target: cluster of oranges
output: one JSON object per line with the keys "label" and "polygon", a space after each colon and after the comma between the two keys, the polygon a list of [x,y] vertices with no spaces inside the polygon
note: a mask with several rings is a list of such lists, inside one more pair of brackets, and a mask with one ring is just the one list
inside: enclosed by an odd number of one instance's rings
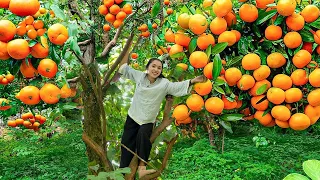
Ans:
{"label": "cluster of oranges", "polygon": [[14,76],[9,72],[6,73],[8,74],[4,74],[0,75],[0,84],[5,85],[6,85],[10,83],[14,80]]}
{"label": "cluster of oranges", "polygon": [[50,83],[47,83],[39,89],[38,87],[34,86],[26,86],[21,89],[20,92],[16,94],[16,98],[20,100],[25,104],[30,105],[34,105],[38,104],[41,100],[46,103],[49,104],[55,104],[59,102],[60,98],[64,98],[73,97],[76,95],[76,90],[74,89],[69,88],[69,87],[66,83],[61,89],[55,85]]}
{"label": "cluster of oranges", "polygon": [[[205,10],[211,7],[215,15],[209,24],[207,17],[201,14],[190,15],[184,12],[178,16],[177,22],[181,29],[188,30],[192,34],[179,30],[173,33],[173,29],[168,29],[165,34],[165,40],[172,45],[169,54],[172,58],[175,54],[184,52],[188,49],[193,35],[197,40],[197,49],[189,54],[189,63],[193,68],[201,70],[208,79],[207,82],[194,84],[195,93],[189,96],[185,104],[181,104],[175,107],[172,115],[176,121],[176,125],[190,123],[190,111],[198,112],[204,109],[213,114],[218,115],[230,112],[240,112],[244,114],[246,120],[256,119],[263,125],[269,127],[276,125],[282,128],[290,128],[296,130],[303,130],[316,123],[320,116],[320,101],[318,97],[320,93],[320,71],[316,59],[320,53],[320,30],[309,30],[313,35],[313,42],[303,42],[302,38],[298,31],[304,28],[306,24],[319,20],[319,8],[314,5],[307,5],[298,14],[296,11],[296,0],[279,0],[276,7],[267,7],[268,4],[272,4],[275,0],[256,0],[254,4],[247,3],[243,0],[238,1],[242,3],[238,11],[234,11],[232,0],[203,0],[203,6]],[[259,42],[266,40],[273,41],[283,39],[283,45],[293,52],[292,57],[279,52],[269,52],[264,62],[258,53],[250,52],[243,56],[240,67],[226,67],[227,61],[221,60],[222,66],[219,78],[212,83],[212,74],[213,64],[205,51],[210,45],[214,47],[218,43],[227,42],[229,47],[235,45],[240,39],[242,35],[240,31],[233,29],[238,22],[247,23],[254,23],[258,18],[258,8],[267,11],[272,10],[278,12],[271,20],[271,24],[261,30],[265,37]],[[217,82],[226,84],[233,92],[234,96],[230,96],[225,92],[216,97],[206,97],[213,91],[213,87]],[[278,16],[284,16],[287,31],[282,30],[281,26],[272,24]],[[188,64],[180,62],[177,66],[187,71]],[[240,19],[237,19],[235,12],[239,13]],[[174,57],[181,60],[183,58]]]}
{"label": "cluster of oranges", "polygon": [[103,4],[99,6],[98,10],[101,15],[105,16],[105,19],[108,23],[103,26],[104,31],[109,31],[111,28],[110,24],[115,28],[116,28],[120,27],[127,16],[128,15],[132,13],[132,5],[130,4],[125,4],[121,7],[120,7],[123,1],[124,0],[103,0]]}
{"label": "cluster of oranges", "polygon": [[[147,24],[143,24],[139,26],[138,29],[140,32],[141,30],[140,36],[145,37],[146,37],[146,38],[150,36],[150,30],[149,32]],[[155,23],[153,23],[152,26],[153,29],[155,29],[159,26]]]}
{"label": "cluster of oranges", "polygon": [[20,125],[24,126],[25,128],[34,130],[35,131],[39,131],[40,126],[46,122],[46,117],[43,116],[38,114],[34,115],[30,112],[20,115],[22,117],[14,120],[9,120],[7,121],[7,125],[10,127],[16,127]]}
{"label": "cluster of oranges", "polygon": [[16,34],[19,36],[24,36],[26,33],[28,37],[28,38],[32,39],[36,39],[37,36],[43,36],[45,33],[46,32],[46,28],[44,28],[44,22],[41,20],[34,20],[34,17],[32,16],[28,16],[24,18],[24,20],[19,23],[17,28],[16,30]]}

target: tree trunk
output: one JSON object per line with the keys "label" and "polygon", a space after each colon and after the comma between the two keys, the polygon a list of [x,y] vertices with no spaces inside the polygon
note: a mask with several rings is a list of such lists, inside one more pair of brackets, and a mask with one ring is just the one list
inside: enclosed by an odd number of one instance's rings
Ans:
{"label": "tree trunk", "polygon": [[[102,99],[97,98],[97,96],[93,88],[97,88],[98,87],[91,83],[90,80],[92,77],[93,82],[97,82],[95,81],[100,78],[96,76],[95,69],[96,67],[92,64],[90,64],[87,69],[89,71],[84,71],[84,72],[81,77],[81,82],[83,90],[82,95],[83,102],[84,120],[83,124],[84,132],[88,137],[89,135],[90,139],[94,141],[98,146],[103,147],[102,127],[101,122],[101,109],[100,109],[98,101],[102,101]],[[101,160],[99,155],[90,147],[86,143],[86,152],[88,157],[89,163],[94,165],[98,164],[102,165],[103,164]],[[94,162],[95,163],[91,163],[89,162]],[[102,168],[104,167],[99,167]]]}

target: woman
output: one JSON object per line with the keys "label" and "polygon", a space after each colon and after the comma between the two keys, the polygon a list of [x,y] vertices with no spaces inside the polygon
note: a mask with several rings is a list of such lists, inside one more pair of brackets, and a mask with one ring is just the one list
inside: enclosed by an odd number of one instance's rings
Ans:
{"label": "woman", "polygon": [[[158,58],[151,58],[146,65],[147,73],[146,73],[133,69],[124,62],[119,63],[121,66],[119,70],[123,77],[132,80],[136,83],[136,87],[131,106],[130,106],[127,117],[121,142],[124,145],[134,152],[146,162],[147,162],[149,157],[152,146],[150,138],[153,128],[153,124],[159,111],[162,102],[166,95],[181,96],[187,95],[190,91],[190,86],[194,83],[203,82],[207,79],[203,76],[199,76],[193,79],[180,82],[171,82],[162,75],[163,64]],[[122,146],[121,153],[120,168],[128,167],[134,155]],[[146,170],[146,164],[140,160],[138,170],[139,177],[156,172],[154,170]]]}

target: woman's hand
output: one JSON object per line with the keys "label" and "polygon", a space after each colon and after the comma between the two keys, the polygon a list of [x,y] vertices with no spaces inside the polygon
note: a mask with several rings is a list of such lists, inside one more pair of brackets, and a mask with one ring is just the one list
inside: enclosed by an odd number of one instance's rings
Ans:
{"label": "woman's hand", "polygon": [[199,76],[198,76],[192,79],[191,79],[190,83],[191,81],[191,84],[198,83],[206,82],[207,80],[207,78],[203,75]]}

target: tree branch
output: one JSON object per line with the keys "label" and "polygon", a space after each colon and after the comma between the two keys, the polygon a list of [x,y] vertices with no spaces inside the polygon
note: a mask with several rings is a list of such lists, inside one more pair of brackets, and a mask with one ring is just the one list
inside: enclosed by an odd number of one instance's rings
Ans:
{"label": "tree branch", "polygon": [[132,43],[134,35],[134,31],[133,33],[132,31],[122,51],[115,62],[107,72],[102,81],[102,87],[104,91],[105,89],[106,83],[108,79],[109,79],[111,75],[117,67],[119,64],[123,59],[125,55],[129,49]]}
{"label": "tree branch", "polygon": [[67,82],[69,83],[77,83],[78,82],[80,77],[75,77],[71,79],[68,79]]}
{"label": "tree branch", "polygon": [[78,6],[78,2],[75,1],[77,0],[68,0],[68,6],[70,10],[70,11],[73,15],[75,14],[79,16],[82,20],[85,20],[85,18],[81,11],[80,10]]}
{"label": "tree branch", "polygon": [[87,40],[80,42],[78,42],[78,45],[81,46],[85,46],[91,42],[91,39],[87,39]]}
{"label": "tree branch", "polygon": [[104,166],[104,170],[107,172],[112,171],[113,169],[111,162],[108,160],[105,154],[105,151],[95,142],[84,132],[83,131],[82,137],[83,141],[92,149],[95,151],[100,158]]}
{"label": "tree branch", "polygon": [[104,49],[99,58],[102,58],[106,56],[109,52],[116,44],[117,41],[120,36],[122,30],[124,26],[123,24],[122,26],[121,26],[118,28],[114,37],[107,45]]}

